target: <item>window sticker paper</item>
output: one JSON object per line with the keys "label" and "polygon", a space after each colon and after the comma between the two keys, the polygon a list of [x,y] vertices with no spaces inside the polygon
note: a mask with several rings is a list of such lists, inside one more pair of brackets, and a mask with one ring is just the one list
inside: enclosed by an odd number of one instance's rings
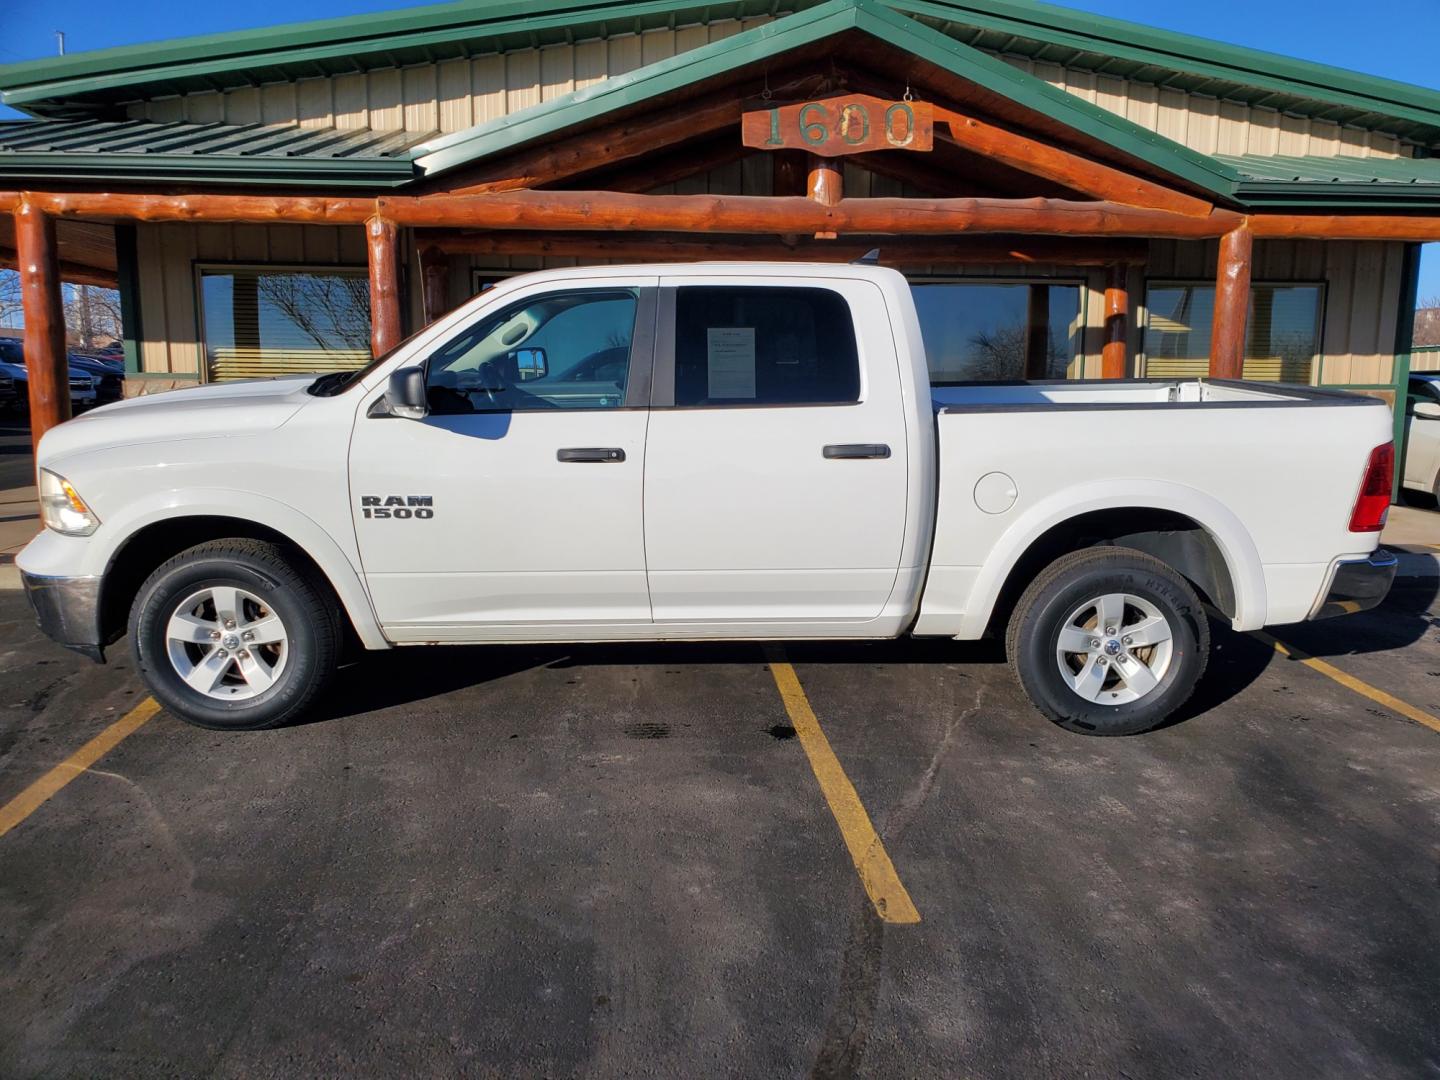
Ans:
{"label": "window sticker paper", "polygon": [[755,327],[712,327],[707,329],[708,394],[709,399],[754,399],[756,395]]}

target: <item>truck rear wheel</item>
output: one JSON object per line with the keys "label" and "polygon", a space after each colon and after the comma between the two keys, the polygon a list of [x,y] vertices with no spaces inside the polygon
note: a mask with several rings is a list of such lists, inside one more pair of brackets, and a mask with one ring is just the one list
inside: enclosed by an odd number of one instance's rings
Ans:
{"label": "truck rear wheel", "polygon": [[159,567],[142,586],[130,612],[130,632],[139,671],[162,706],[185,721],[205,728],[249,730],[278,726],[299,716],[319,693],[336,666],[342,637],[335,603],[279,545],[245,538],[207,542],[182,552]]}
{"label": "truck rear wheel", "polygon": [[1210,631],[1200,599],[1187,581],[1160,560],[1131,548],[1103,547],[1074,552],[1055,561],[1028,586],[1016,607],[1007,631],[1007,653],[1019,682],[1032,702],[1047,718],[1070,731],[1092,735],[1130,735],[1156,728],[1190,697],[1207,664]]}

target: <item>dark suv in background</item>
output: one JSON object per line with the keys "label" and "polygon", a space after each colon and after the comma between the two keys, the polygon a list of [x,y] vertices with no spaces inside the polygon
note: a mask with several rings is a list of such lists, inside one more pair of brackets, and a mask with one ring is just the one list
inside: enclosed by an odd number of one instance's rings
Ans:
{"label": "dark suv in background", "polygon": [[[67,358],[69,363],[69,382],[72,411],[76,412],[120,399],[123,395],[124,366],[122,360],[71,353]],[[25,365],[22,341],[15,338],[0,338],[0,407],[10,411],[24,411],[28,409],[28,371]]]}

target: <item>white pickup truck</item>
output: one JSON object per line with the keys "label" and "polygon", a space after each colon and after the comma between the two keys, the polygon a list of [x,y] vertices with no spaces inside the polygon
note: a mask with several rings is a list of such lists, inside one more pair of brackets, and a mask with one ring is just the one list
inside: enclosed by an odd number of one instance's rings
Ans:
{"label": "white pickup truck", "polygon": [[1207,380],[932,385],[912,292],[901,274],[871,265],[705,264],[563,269],[510,278],[359,371],[210,386],[119,402],[57,427],[43,438],[38,463],[46,529],[17,560],[43,630],[95,659],[128,629],[139,668],[164,707],[203,727],[262,728],[296,718],[319,694],[348,641],[370,649],[430,643],[947,638],[1003,633],[1021,685],[1046,717],[1077,732],[1123,735],[1155,727],[1187,699],[1207,663],[1206,600],[1241,630],[1373,607],[1388,592],[1396,563],[1376,545],[1390,499],[1393,464],[1390,411],[1369,397]]}

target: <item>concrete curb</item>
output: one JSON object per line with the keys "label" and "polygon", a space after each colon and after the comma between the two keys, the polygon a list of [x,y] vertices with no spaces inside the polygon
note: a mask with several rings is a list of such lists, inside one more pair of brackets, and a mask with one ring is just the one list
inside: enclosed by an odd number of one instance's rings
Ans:
{"label": "concrete curb", "polygon": [[0,590],[20,590],[22,586],[19,569],[13,564],[0,564]]}

